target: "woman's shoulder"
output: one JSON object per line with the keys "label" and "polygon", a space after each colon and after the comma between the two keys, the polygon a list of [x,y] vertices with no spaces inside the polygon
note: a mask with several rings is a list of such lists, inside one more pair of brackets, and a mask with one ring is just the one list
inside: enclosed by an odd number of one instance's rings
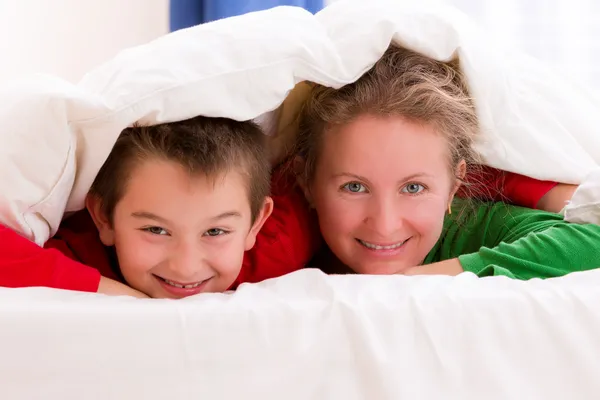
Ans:
{"label": "woman's shoulder", "polygon": [[452,205],[452,214],[447,218],[449,223],[471,224],[494,219],[504,220],[515,219],[528,219],[554,221],[563,221],[563,216],[560,214],[524,207],[509,204],[502,202],[489,202],[467,199],[455,199]]}
{"label": "woman's shoulder", "polygon": [[554,226],[569,224],[564,220],[562,215],[545,211],[512,205],[501,202],[486,202],[459,199],[453,202],[452,214],[447,216],[444,222],[444,228],[447,235],[477,238],[484,237],[488,238],[510,240],[511,237],[521,236],[529,232],[542,231]]}

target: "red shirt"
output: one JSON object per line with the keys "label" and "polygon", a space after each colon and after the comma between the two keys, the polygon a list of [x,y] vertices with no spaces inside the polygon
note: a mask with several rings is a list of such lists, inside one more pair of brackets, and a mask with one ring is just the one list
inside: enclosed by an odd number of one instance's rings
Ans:
{"label": "red shirt", "polygon": [[[0,225],[0,286],[9,287],[43,286],[63,289],[93,292],[97,291],[101,275],[116,280],[121,280],[110,250],[103,246],[89,214],[83,210],[64,220],[56,235],[42,248],[11,230]],[[272,194],[275,209],[258,234],[255,246],[245,254],[240,274],[234,283],[232,289],[245,282],[251,283],[277,277],[303,268],[321,246],[322,240],[315,214],[309,208],[301,191],[295,187],[293,178],[275,172],[272,184]],[[555,182],[539,181],[524,176],[487,168],[466,180],[471,183],[470,189],[458,194],[464,196],[469,195],[490,200],[503,200],[534,209],[542,196],[555,186]]]}
{"label": "red shirt", "polygon": [[558,184],[557,182],[537,180],[523,175],[507,172],[489,167],[483,167],[466,177],[466,181],[457,194],[461,197],[465,198],[470,197],[490,201],[502,201],[524,207],[535,209],[542,197]]}

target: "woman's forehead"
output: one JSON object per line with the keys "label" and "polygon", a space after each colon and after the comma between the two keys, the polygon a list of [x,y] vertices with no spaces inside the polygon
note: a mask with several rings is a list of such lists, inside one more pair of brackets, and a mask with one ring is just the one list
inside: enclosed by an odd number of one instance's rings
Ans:
{"label": "woman's forehead", "polygon": [[322,159],[324,165],[336,168],[365,167],[369,166],[392,167],[410,169],[437,170],[448,167],[448,158],[449,150],[447,141],[429,125],[411,122],[401,117],[386,117],[362,116],[351,123],[333,128],[324,137]]}

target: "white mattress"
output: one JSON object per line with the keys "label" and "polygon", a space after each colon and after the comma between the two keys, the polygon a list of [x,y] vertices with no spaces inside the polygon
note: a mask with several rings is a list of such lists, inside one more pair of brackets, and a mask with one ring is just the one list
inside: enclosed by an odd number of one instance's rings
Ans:
{"label": "white mattress", "polygon": [[242,287],[234,294],[205,295],[181,301],[113,298],[92,294],[77,294],[46,289],[0,289],[0,390],[3,399],[326,399],[597,399],[600,392],[600,306],[600,271],[573,274],[560,279],[515,281],[501,277],[479,279],[468,273],[455,277],[326,276],[315,270],[305,270],[277,279]]}

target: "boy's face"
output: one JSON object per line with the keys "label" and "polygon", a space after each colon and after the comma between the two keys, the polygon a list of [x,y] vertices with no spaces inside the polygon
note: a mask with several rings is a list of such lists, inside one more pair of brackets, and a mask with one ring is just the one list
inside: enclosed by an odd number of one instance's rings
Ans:
{"label": "boy's face", "polygon": [[155,298],[180,298],[203,292],[222,292],[227,290],[237,277],[241,269],[244,252],[253,247],[256,236],[272,209],[272,199],[267,199],[254,224],[251,223],[251,211],[245,178],[234,170],[210,179],[203,176],[191,176],[181,167],[175,163],[148,159],[131,172],[124,195],[115,207],[112,226],[104,216],[99,214],[99,204],[88,201],[88,207],[97,226],[104,245],[115,246],[121,272],[130,286]]}

